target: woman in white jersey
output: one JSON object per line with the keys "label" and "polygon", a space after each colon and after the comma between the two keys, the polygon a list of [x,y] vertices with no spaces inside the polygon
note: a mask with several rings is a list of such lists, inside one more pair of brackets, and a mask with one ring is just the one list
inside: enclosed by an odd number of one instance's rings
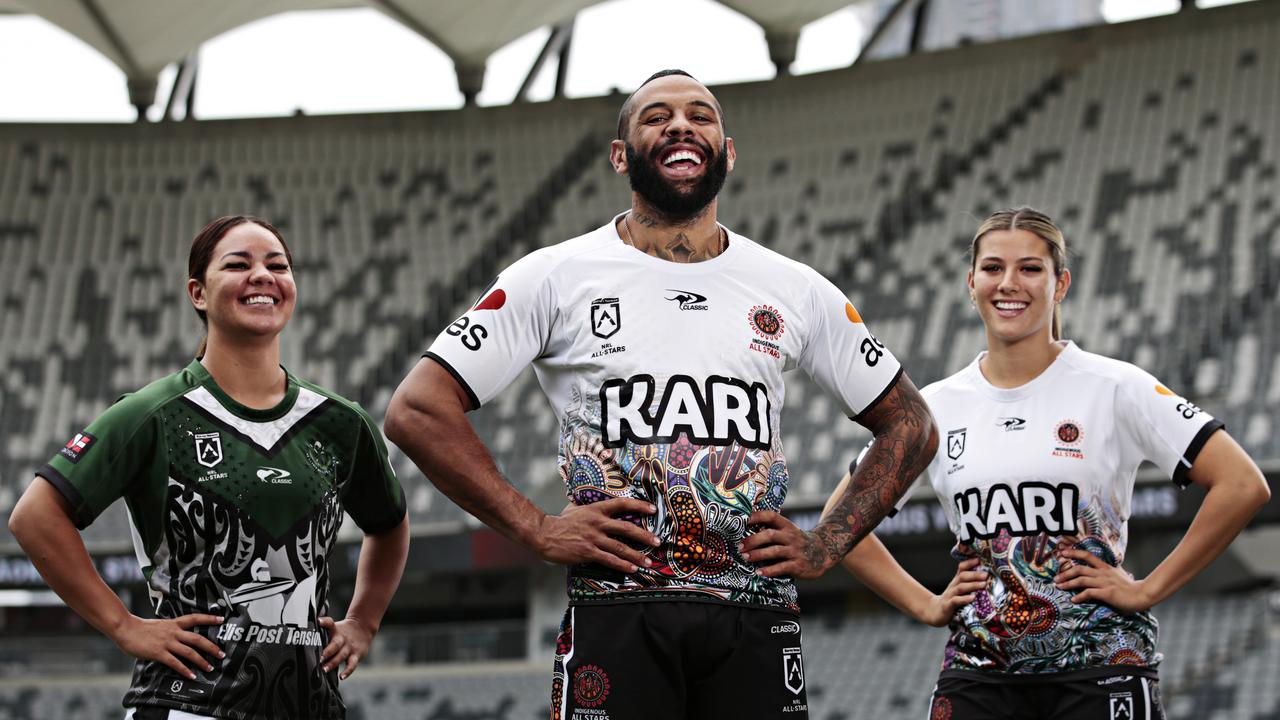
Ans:
{"label": "woman in white jersey", "polygon": [[[944,593],[933,595],[903,569],[872,534],[845,557],[845,567],[889,602],[920,622],[952,628],[931,707],[931,720],[1163,718],[1157,687],[1156,623],[1148,610],[1174,593],[1220,554],[1270,495],[1260,470],[1217,421],[1134,365],[1089,353],[1060,338],[1059,306],[1071,284],[1063,235],[1046,215],[1028,208],[997,211],[981,224],[971,245],[970,294],[986,328],[988,349],[963,370],[922,390],[945,438],[927,472],[958,539],[952,553],[962,563]],[[1182,541],[1146,578],[1135,578],[1122,569],[1135,473],[1144,459],[1153,463],[1182,488],[1194,482],[1208,491]]]}
{"label": "woman in white jersey", "polygon": [[[292,315],[297,297],[290,252],[280,232],[265,220],[230,215],[211,222],[194,238],[189,255],[188,297],[208,331],[195,360],[183,369],[119,399],[44,465],[11,514],[9,528],[48,583],[75,612],[138,660],[124,704],[132,720],[321,718],[335,720],[346,717],[338,686],[366,655],[403,570],[409,540],[404,500],[376,424],[358,405],[289,373],[280,364],[280,336]],[[154,607],[155,619],[135,617],[97,574],[79,532],[121,497],[128,506],[135,547]],[[343,621],[328,617],[329,559],[345,512],[365,533],[352,600]]]}

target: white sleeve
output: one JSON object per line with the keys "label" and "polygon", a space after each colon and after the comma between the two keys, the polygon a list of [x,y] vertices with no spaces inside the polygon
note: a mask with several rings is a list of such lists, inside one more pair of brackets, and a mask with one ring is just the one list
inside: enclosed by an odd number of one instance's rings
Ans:
{"label": "white sleeve", "polygon": [[1162,384],[1154,376],[1130,364],[1129,371],[1120,380],[1117,401],[1120,434],[1126,455],[1134,459],[1135,465],[1144,459],[1153,462],[1181,488],[1190,484],[1187,472],[1212,433],[1223,427],[1223,423]]}
{"label": "white sleeve", "polygon": [[494,397],[517,377],[522,370],[543,353],[548,344],[555,316],[554,290],[547,276],[554,263],[545,252],[535,252],[521,259],[502,272],[481,295],[469,310],[442,331],[424,354],[442,365],[464,388],[477,408]]}
{"label": "white sleeve", "polygon": [[799,365],[836,401],[847,416],[857,421],[864,412],[875,405],[894,385],[902,371],[901,365],[883,344],[870,333],[856,309],[839,289],[815,272],[811,281],[809,303],[810,329],[799,358]]}

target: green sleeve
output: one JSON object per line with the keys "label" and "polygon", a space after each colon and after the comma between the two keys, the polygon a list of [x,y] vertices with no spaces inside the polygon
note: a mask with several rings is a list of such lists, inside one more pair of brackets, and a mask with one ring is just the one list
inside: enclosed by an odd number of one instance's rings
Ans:
{"label": "green sleeve", "polygon": [[356,407],[360,417],[359,435],[350,470],[351,474],[343,492],[343,507],[365,534],[377,534],[397,526],[405,516],[406,510],[404,494],[388,458],[388,453],[380,431],[374,422],[362,408]]}
{"label": "green sleeve", "polygon": [[76,526],[82,530],[117,499],[123,496],[131,485],[151,467],[159,449],[154,417],[146,403],[135,400],[134,396],[125,396],[110,407],[84,430],[74,435],[37,473],[53,485],[69,503]]}

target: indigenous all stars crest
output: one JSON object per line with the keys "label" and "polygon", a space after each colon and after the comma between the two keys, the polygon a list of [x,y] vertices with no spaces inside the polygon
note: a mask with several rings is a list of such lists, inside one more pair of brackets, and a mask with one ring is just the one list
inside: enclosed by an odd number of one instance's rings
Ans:
{"label": "indigenous all stars crest", "polygon": [[785,333],[785,323],[780,313],[774,308],[768,305],[758,305],[751,308],[748,317],[749,324],[756,335],[765,340],[777,340]]}
{"label": "indigenous all stars crest", "polygon": [[1054,429],[1054,438],[1055,445],[1052,455],[1056,457],[1067,457],[1077,459],[1084,459],[1084,453],[1081,447],[1084,439],[1084,427],[1079,421],[1072,419],[1066,419],[1059,422]]}
{"label": "indigenous all stars crest", "polygon": [[785,323],[780,312],[771,306],[767,305],[752,306],[747,316],[748,324],[756,337],[751,338],[748,345],[749,349],[780,359],[782,358],[782,348],[777,342],[785,332]]}
{"label": "indigenous all stars crest", "polygon": [[610,681],[608,675],[598,666],[589,664],[580,667],[574,672],[573,681],[574,698],[578,707],[591,708],[596,708],[604,703],[610,692]]}

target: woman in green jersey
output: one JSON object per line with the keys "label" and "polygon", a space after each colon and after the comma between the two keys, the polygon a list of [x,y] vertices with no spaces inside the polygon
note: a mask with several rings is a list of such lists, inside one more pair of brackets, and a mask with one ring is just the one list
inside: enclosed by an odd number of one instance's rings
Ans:
{"label": "woman in green jersey", "polygon": [[[187,296],[207,329],[197,358],[184,369],[121,398],[61,449],[38,473],[10,516],[9,528],[48,583],[72,609],[138,661],[124,702],[128,718],[207,717],[259,720],[284,717],[343,718],[346,712],[337,688],[365,656],[403,571],[409,533],[402,491],[389,464],[379,429],[359,405],[288,373],[280,364],[280,336],[294,311],[296,296],[291,254],[280,232],[269,223],[246,215],[215,219],[192,241]],[[155,620],[133,616],[97,574],[79,532],[119,497],[127,502],[133,539],[155,608]],[[364,532],[354,596],[343,621],[328,617],[329,558],[345,511]]]}

